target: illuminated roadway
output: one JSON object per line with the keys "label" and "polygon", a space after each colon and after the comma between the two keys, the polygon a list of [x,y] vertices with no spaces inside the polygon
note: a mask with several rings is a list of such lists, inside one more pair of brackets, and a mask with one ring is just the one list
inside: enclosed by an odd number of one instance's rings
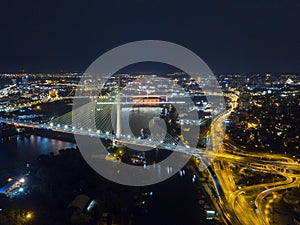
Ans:
{"label": "illuminated roadway", "polygon": [[[224,195],[217,201],[226,224],[242,224],[265,225],[270,224],[264,200],[273,193],[297,186],[300,184],[300,165],[293,159],[283,155],[269,154],[255,154],[245,152],[230,144],[226,144],[220,145],[219,135],[222,131],[222,124],[237,105],[237,96],[232,96],[231,101],[231,106],[229,110],[215,119],[212,125],[210,133],[212,148],[217,148],[211,152],[217,152],[213,162],[212,163],[212,167],[222,187]],[[286,179],[280,181],[258,184],[250,186],[237,187],[234,181],[234,172],[231,171],[230,166],[231,163],[235,165],[241,165],[248,169],[271,174],[275,176],[280,175]],[[254,204],[246,199],[251,192],[250,197],[254,194]]]}
{"label": "illuminated roadway", "polygon": [[[230,143],[223,143],[224,127],[224,122],[230,114],[237,106],[237,101],[238,97],[232,94],[231,99],[230,108],[225,112],[215,117],[211,125],[211,130],[207,133],[210,140],[210,146],[206,149],[192,148],[187,145],[178,145],[176,141],[171,137],[166,141],[157,143],[155,140],[143,139],[127,136],[122,136],[122,142],[126,144],[141,145],[149,147],[155,147],[159,145],[159,148],[176,151],[197,157],[207,169],[217,194],[215,201],[222,219],[227,224],[262,225],[266,225],[270,224],[266,209],[266,204],[264,200],[273,193],[300,185],[300,166],[295,160],[284,155],[248,153],[239,149]],[[230,168],[230,164],[238,165],[248,169],[271,174],[275,176],[279,175],[285,179],[281,181],[262,183],[250,186],[245,185],[238,187],[234,180],[235,175]],[[1,119],[0,121],[6,123],[29,128],[40,128],[52,130],[58,132],[88,135],[103,138],[114,139],[116,135],[106,132],[78,129],[69,125],[54,125],[50,123],[42,124],[23,122],[6,119]],[[249,202],[248,197],[250,192],[253,201]]]}

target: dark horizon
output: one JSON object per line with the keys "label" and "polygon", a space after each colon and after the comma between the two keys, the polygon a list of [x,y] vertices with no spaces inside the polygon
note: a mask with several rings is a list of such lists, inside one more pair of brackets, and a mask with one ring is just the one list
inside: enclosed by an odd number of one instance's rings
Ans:
{"label": "dark horizon", "polygon": [[300,47],[299,43],[300,37],[299,23],[300,19],[300,3],[294,0],[287,1],[275,0],[243,2],[233,0],[229,2],[218,1],[201,3],[196,1],[181,2],[183,1],[134,0],[122,1],[118,0],[110,1],[88,1],[82,4],[78,1],[54,1],[47,0],[38,2],[31,0],[24,1],[14,0],[0,3],[0,23],[1,27],[0,46],[0,71],[9,73],[22,71],[29,72],[35,72],[84,71],[99,56],[113,48],[129,42],[141,40],[161,40],[173,42],[189,49],[202,58],[215,74],[232,73],[276,73],[300,71],[299,57]]}
{"label": "dark horizon", "polygon": [[[262,75],[269,74],[277,76],[282,75],[295,75],[300,76],[300,72],[296,71],[290,71],[292,72],[286,71],[279,72],[275,71],[251,72],[232,72],[234,71],[228,72],[224,72],[216,73],[213,71],[214,75],[242,75],[246,76],[257,75]],[[49,71],[40,71],[34,70],[36,71],[29,71],[21,70],[19,71],[6,71],[4,72],[0,71],[0,74],[60,74],[75,73],[82,74],[86,71],[75,70],[71,70],[69,71],[65,70],[61,70],[53,71],[55,70]],[[148,74],[153,73],[153,75],[160,75],[164,74],[165,75],[171,73],[169,74],[176,72],[183,72],[178,69],[179,70],[159,71],[140,70],[138,71],[121,71],[114,74],[118,74],[124,73],[133,74]]]}

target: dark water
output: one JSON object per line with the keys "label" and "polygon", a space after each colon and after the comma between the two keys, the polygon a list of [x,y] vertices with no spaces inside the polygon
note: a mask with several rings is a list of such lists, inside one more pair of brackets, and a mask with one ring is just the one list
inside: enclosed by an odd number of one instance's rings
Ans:
{"label": "dark water", "polygon": [[[13,167],[17,164],[29,161],[30,162],[34,160],[41,154],[48,154],[52,152],[57,155],[60,149],[76,147],[76,144],[59,140],[43,137],[32,135],[28,137],[24,137],[18,136],[12,137],[7,140],[0,140],[0,168],[8,168]],[[159,109],[155,109],[147,110],[142,109],[140,110],[135,110],[130,112],[130,124],[134,134],[135,133],[138,137],[140,134],[140,129],[148,127],[149,120],[150,120],[154,117],[159,115]],[[132,120],[133,115],[137,120]]]}
{"label": "dark water", "polygon": [[140,207],[138,213],[134,217],[132,225],[197,225],[212,225],[218,223],[206,219],[206,213],[203,205],[198,204],[198,199],[203,199],[207,205],[211,203],[200,181],[198,180],[192,183],[192,177],[194,173],[185,167],[186,175],[181,177],[177,174],[165,181],[152,186],[151,189],[154,192],[153,197],[149,203],[149,207],[145,206],[148,212],[149,213],[144,213]]}
{"label": "dark water", "polygon": [[158,118],[160,121],[159,117],[162,110],[163,109],[156,107],[152,107],[154,108],[138,108],[131,110],[129,111],[131,112],[126,112],[126,110],[123,111],[123,117],[124,115],[124,114],[129,113],[129,125],[132,132],[135,136],[140,136],[141,134],[141,129],[149,129],[149,125],[151,120],[155,118]]}
{"label": "dark water", "polygon": [[[192,182],[192,177],[194,174],[190,171],[186,169],[186,176],[180,177],[178,173],[166,181],[152,186],[151,189],[154,193],[152,200],[143,207],[137,207],[133,220],[133,225],[151,225],[155,224],[160,225],[212,225],[212,221],[207,221],[204,208],[198,204],[198,200],[204,198],[200,196],[206,195],[205,191],[199,181]],[[61,149],[76,147],[76,144],[49,138],[32,135],[21,139],[20,135],[0,143],[0,169],[5,168],[13,168],[20,164],[33,161],[41,154],[48,154],[52,151],[55,155]],[[139,136],[141,128],[148,128],[150,120],[154,117],[158,117],[161,110],[153,108],[146,110],[141,108],[130,111],[127,111],[129,125],[134,135]],[[210,202],[207,196],[204,199],[206,203]],[[145,209],[149,212],[145,214]]]}
{"label": "dark water", "polygon": [[16,136],[11,138],[7,140],[2,140],[0,143],[0,162],[1,168],[6,168],[13,167],[17,164],[29,161],[30,162],[37,158],[41,154],[48,154],[51,152],[58,155],[58,151],[61,149],[76,147],[76,144],[49,138],[32,135],[28,137],[21,138],[21,136]]}

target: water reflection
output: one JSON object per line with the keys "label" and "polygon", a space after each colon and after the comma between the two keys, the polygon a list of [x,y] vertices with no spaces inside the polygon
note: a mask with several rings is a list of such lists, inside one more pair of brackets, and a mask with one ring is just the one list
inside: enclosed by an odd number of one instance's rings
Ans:
{"label": "water reflection", "polygon": [[23,137],[19,136],[13,137],[7,140],[2,141],[0,144],[0,162],[1,168],[12,167],[16,164],[36,159],[38,155],[43,154],[48,154],[52,152],[57,155],[60,149],[71,148],[76,148],[76,144],[59,140],[43,137],[32,135],[28,137]]}

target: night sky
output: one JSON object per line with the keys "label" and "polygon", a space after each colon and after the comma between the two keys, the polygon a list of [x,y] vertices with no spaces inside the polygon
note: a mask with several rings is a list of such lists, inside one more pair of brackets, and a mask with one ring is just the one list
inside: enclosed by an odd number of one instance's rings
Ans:
{"label": "night sky", "polygon": [[138,40],[153,39],[163,40],[177,43],[188,48],[198,54],[210,67],[214,73],[300,72],[300,0],[239,0],[235,1],[227,0],[219,1],[183,0],[179,1],[155,0],[99,0],[95,1],[33,0],[1,0],[0,7],[0,72],[40,72],[83,71],[98,57],[103,53],[119,45]]}

